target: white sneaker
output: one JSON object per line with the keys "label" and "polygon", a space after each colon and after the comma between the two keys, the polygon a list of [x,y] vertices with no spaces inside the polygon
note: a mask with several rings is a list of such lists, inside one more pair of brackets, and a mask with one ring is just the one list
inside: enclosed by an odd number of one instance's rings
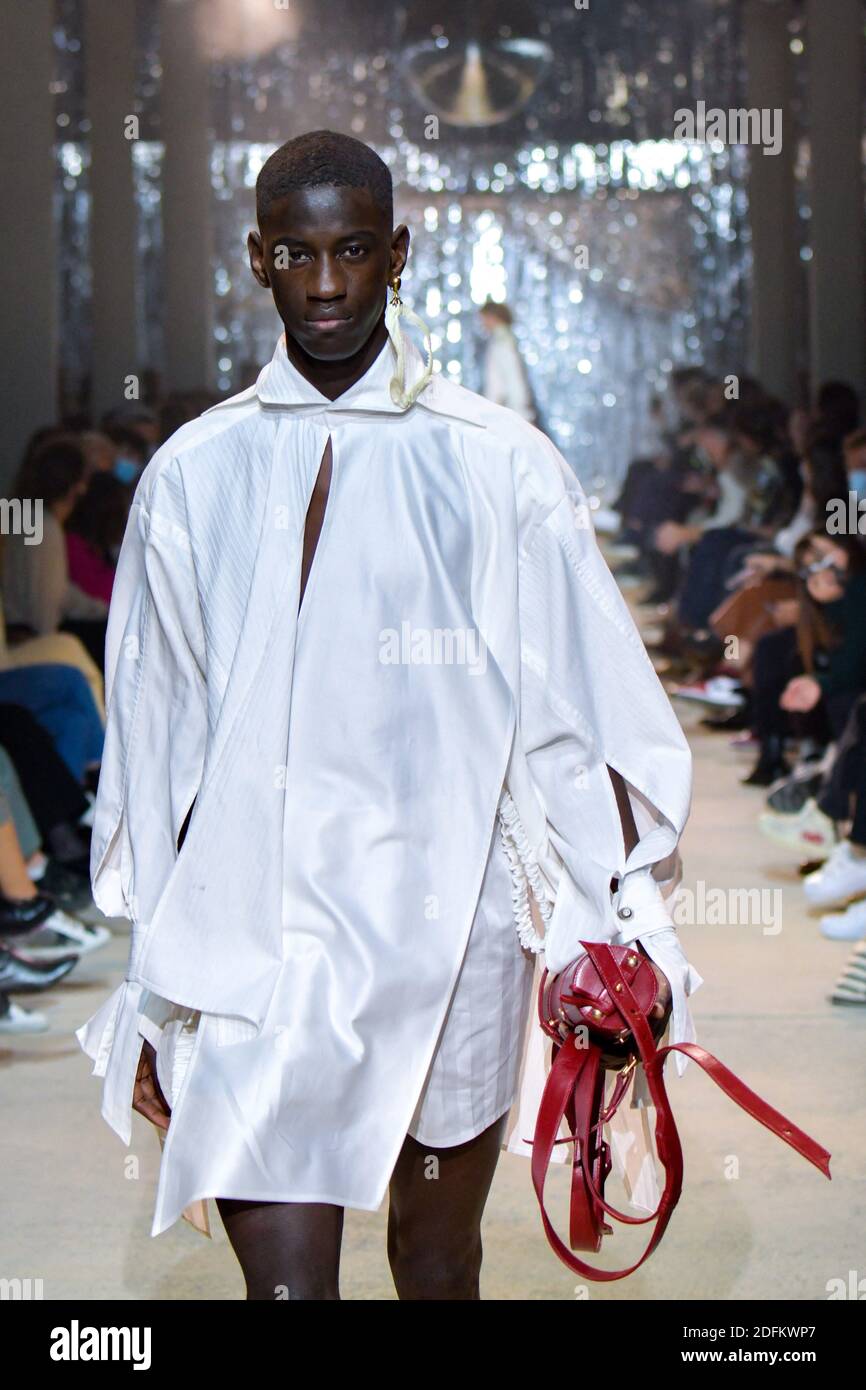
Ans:
{"label": "white sneaker", "polygon": [[855,941],[866,937],[866,900],[859,900],[851,904],[844,912],[831,914],[822,917],[820,921],[820,930],[822,935],[829,939]]}
{"label": "white sneaker", "polygon": [[[775,842],[794,849],[812,859],[829,859],[837,844],[835,823],[819,809],[814,798],[809,798],[798,812],[789,814],[765,812],[758,817],[758,825],[761,832]],[[830,906],[837,902],[836,897],[816,903],[815,906]],[[804,882],[808,885],[813,873]]]}
{"label": "white sneaker", "polygon": [[842,905],[854,898],[866,895],[866,855],[854,855],[848,841],[841,841],[833,850],[823,865],[803,880],[803,886],[807,901],[813,907],[828,907]]}
{"label": "white sneaker", "polygon": [[6,998],[7,1007],[0,1014],[0,1034],[29,1034],[47,1031],[49,1026],[46,1016],[34,1011],[25,1010],[10,999]]}
{"label": "white sneaker", "polygon": [[21,949],[34,958],[42,960],[51,960],[75,952],[82,955],[101,948],[113,938],[109,928],[100,925],[94,926],[88,925],[58,908],[38,929],[21,941]]}
{"label": "white sneaker", "polygon": [[730,676],[720,675],[688,685],[677,685],[672,688],[672,694],[678,698],[712,706],[738,708],[744,706],[745,698],[741,691],[739,681]]}

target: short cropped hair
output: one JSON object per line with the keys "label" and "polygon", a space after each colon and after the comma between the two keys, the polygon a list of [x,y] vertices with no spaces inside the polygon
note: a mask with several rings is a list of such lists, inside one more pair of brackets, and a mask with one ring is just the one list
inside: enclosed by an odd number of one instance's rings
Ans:
{"label": "short cropped hair", "polygon": [[371,193],[374,202],[385,216],[390,229],[393,223],[393,182],[389,168],[373,149],[353,137],[327,130],[319,130],[306,133],[286,142],[271,154],[261,169],[256,182],[257,217],[261,221],[273,204],[297,189],[325,186],[365,188]]}

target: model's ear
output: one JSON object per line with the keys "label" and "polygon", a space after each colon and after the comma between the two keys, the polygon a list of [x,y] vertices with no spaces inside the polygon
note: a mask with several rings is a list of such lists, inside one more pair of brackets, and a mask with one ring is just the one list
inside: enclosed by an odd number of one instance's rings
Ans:
{"label": "model's ear", "polygon": [[389,273],[390,278],[401,276],[407,262],[410,238],[409,230],[405,224],[401,224],[394,229],[392,237]]}
{"label": "model's ear", "polygon": [[270,288],[270,281],[265,262],[264,250],[260,233],[256,230],[251,230],[248,236],[247,243],[251,269],[256,280],[263,288]]}

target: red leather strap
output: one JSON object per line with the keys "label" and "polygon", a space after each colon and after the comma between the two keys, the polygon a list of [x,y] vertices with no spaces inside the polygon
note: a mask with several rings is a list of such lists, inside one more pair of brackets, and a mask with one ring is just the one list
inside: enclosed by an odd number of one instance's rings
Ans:
{"label": "red leather strap", "polygon": [[658,1050],[648,1024],[631,991],[626,978],[609,949],[598,943],[583,943],[607,989],[613,989],[625,1000],[628,1016],[646,1071],[650,1091],[654,1098],[654,1082],[660,1086],[659,1094],[676,1133],[662,1078],[663,1060],[669,1052],[677,1051],[692,1058],[736,1104],[790,1145],[830,1179],[829,1152],[753,1091],[718,1059],[697,1044],[670,1044]]}
{"label": "red leather strap", "polygon": [[[608,1107],[603,1111],[604,1073],[601,1069],[601,1047],[594,1043],[578,1049],[574,1032],[557,1048],[539,1108],[532,1157],[532,1178],[547,1239],[561,1260],[576,1273],[603,1282],[624,1278],[639,1268],[659,1244],[682,1190],[683,1160],[679,1138],[663,1080],[663,1065],[667,1054],[676,1050],[693,1059],[732,1100],[830,1177],[829,1152],[751,1090],[714,1056],[695,1044],[671,1044],[658,1050],[649,1023],[608,945],[583,942],[610,999],[614,998],[634,1037],[656,1113],[656,1148],[665,1173],[664,1189],[656,1212],[637,1218],[618,1211],[604,1200],[604,1185],[610,1160],[602,1136],[603,1125],[612,1115],[628,1089],[619,1077]],[[554,1229],[544,1205],[544,1188],[552,1150],[564,1117],[568,1118],[575,1147],[573,1156],[569,1251]],[[602,1211],[629,1225],[656,1223],[644,1253],[629,1268],[602,1271],[573,1255],[572,1249],[599,1251],[603,1232],[611,1230],[600,1221]]]}
{"label": "red leather strap", "polygon": [[656,1052],[659,1058],[670,1052],[680,1052],[694,1060],[731,1099],[755,1119],[764,1125],[819,1169],[827,1178],[831,1179],[829,1163],[832,1154],[760,1097],[713,1055],[696,1043],[669,1044]]}

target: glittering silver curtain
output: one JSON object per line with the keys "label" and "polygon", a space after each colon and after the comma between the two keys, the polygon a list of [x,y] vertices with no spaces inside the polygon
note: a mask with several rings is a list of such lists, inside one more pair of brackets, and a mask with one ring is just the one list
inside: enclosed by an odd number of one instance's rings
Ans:
{"label": "glittering silver curtain", "polygon": [[[352,132],[373,145],[393,169],[398,216],[412,226],[413,248],[405,295],[432,325],[439,369],[477,390],[481,381],[477,307],[488,294],[513,303],[517,331],[544,426],[583,479],[612,485],[642,441],[648,404],[675,362],[744,366],[749,261],[744,150],[671,143],[674,110],[701,97],[726,108],[742,102],[743,66],[737,0],[653,0],[652,6],[632,0],[579,13],[570,0],[538,6],[497,4],[488,41],[459,45],[462,8],[444,2],[389,8],[334,0],[327,13],[305,0],[293,0],[293,40],[264,51],[223,52],[212,68],[215,327],[220,390],[239,390],[271,354],[279,327],[270,301],[248,274],[244,243],[253,215],[253,187],[260,164],[277,143],[303,130],[323,126]],[[69,118],[58,152],[58,215],[64,222],[65,371],[72,386],[88,357],[87,119],[76,80],[81,0],[58,0],[57,64],[66,74],[66,91],[57,98]],[[140,16],[136,107],[142,119],[142,139],[134,152],[139,210],[139,287],[143,367],[159,372],[163,353],[158,7],[154,0],[133,0]],[[481,130],[470,125],[479,107],[465,76],[486,63]],[[437,60],[459,52],[453,81]],[[431,132],[429,113],[447,109],[460,126],[442,118]],[[518,96],[505,78],[529,73]],[[211,18],[225,1],[211,0]]]}

